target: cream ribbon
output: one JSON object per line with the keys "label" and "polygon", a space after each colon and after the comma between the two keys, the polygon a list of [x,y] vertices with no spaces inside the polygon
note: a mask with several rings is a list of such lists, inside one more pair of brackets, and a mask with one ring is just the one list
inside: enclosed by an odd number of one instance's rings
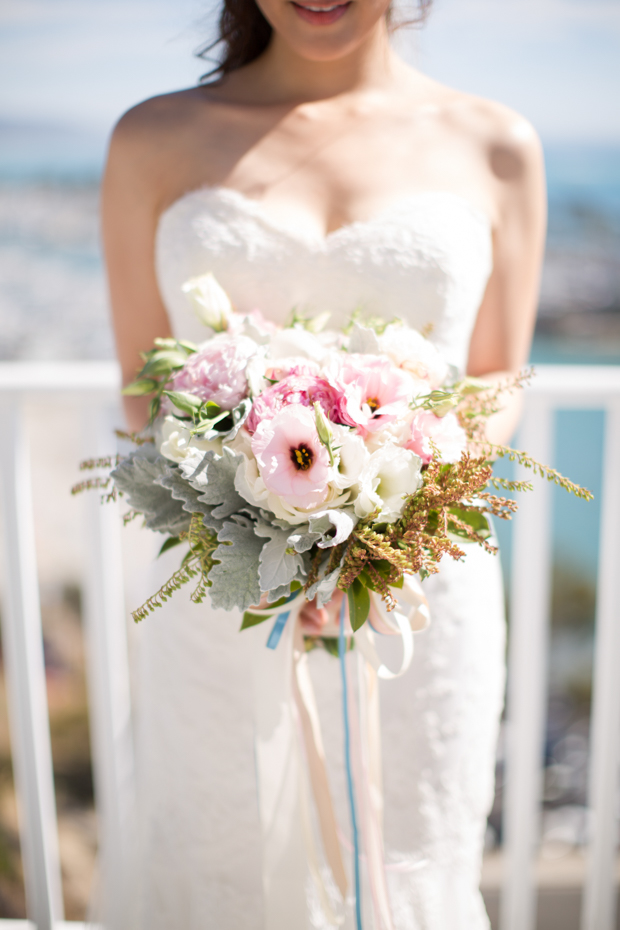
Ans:
{"label": "cream ribbon", "polygon": [[[265,930],[285,930],[306,925],[307,913],[305,882],[308,870],[313,877],[326,918],[335,927],[345,920],[336,913],[322,877],[319,856],[313,834],[308,785],[309,780],[318,820],[324,854],[342,899],[346,900],[347,880],[326,769],[324,747],[299,616],[304,600],[302,595],[277,610],[251,611],[269,617],[290,611],[277,648],[265,648],[262,632],[254,669],[255,744],[260,817],[263,839],[263,878],[265,909]],[[405,673],[413,658],[413,633],[426,628],[430,619],[428,604],[416,577],[408,575],[401,589],[391,589],[399,607],[389,612],[379,596],[372,593],[370,621],[353,635],[358,651],[359,718],[351,721],[359,748],[356,759],[365,850],[377,930],[393,930],[385,872],[378,679],[391,680]],[[383,664],[376,650],[374,632],[402,637],[403,655],[400,668],[393,673]]]}

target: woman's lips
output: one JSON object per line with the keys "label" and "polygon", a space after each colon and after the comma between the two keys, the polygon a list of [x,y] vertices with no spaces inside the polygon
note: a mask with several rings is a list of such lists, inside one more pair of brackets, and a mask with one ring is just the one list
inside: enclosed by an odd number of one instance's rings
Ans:
{"label": "woman's lips", "polygon": [[298,15],[307,22],[316,25],[327,25],[335,22],[342,17],[350,5],[350,1],[344,3],[330,4],[304,4],[298,3],[293,0],[292,4]]}

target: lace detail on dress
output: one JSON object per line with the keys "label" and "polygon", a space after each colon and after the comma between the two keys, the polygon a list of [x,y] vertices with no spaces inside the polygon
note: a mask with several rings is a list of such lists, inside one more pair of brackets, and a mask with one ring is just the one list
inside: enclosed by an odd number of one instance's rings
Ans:
{"label": "lace detail on dress", "polygon": [[225,187],[194,190],[172,204],[160,219],[156,252],[159,283],[174,331],[188,338],[200,338],[200,326],[192,320],[188,300],[180,291],[181,284],[190,277],[211,270],[242,312],[259,307],[265,315],[282,324],[294,307],[311,314],[330,310],[334,327],[341,325],[355,309],[389,319],[398,316],[417,328],[432,326],[432,338],[450,362],[464,369],[471,332],[491,267],[491,240],[489,220],[460,196],[447,192],[418,193],[401,199],[370,220],[346,225],[322,238],[300,225],[276,222],[259,203]]}

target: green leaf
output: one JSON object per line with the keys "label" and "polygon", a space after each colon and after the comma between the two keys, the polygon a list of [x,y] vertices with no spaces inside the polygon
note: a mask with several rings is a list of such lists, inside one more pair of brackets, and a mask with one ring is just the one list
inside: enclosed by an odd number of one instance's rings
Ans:
{"label": "green leaf", "polygon": [[150,357],[141,371],[141,375],[146,376],[159,376],[168,375],[174,370],[183,367],[187,359],[186,353],[170,350],[162,350],[155,353]]}
{"label": "green leaf", "polygon": [[[339,655],[339,640],[335,637],[317,637],[317,644],[322,645],[325,650],[331,655],[338,659]],[[351,638],[346,646],[346,651],[350,651],[354,649],[355,645],[355,639]]]}
{"label": "green leaf", "polygon": [[178,340],[177,343],[188,355],[195,353],[197,350],[197,345],[189,341],[183,340]]}
{"label": "green leaf", "polygon": [[149,418],[151,423],[154,421],[158,414],[161,406],[161,400],[159,395],[152,398],[149,404]]}
{"label": "green leaf", "polygon": [[271,618],[270,617],[258,615],[251,612],[246,611],[243,616],[243,620],[240,629],[240,631],[244,630],[259,624]]}
{"label": "green leaf", "polygon": [[185,413],[192,415],[198,411],[202,406],[202,400],[189,393],[174,391],[164,390],[163,394],[169,398],[175,407]]}
{"label": "green leaf", "polygon": [[208,431],[214,428],[216,424],[230,416],[230,411],[222,411],[220,414],[209,419],[203,419],[199,421],[191,431],[192,435]]}
{"label": "green leaf", "polygon": [[221,408],[218,404],[214,402],[209,400],[204,403],[204,409],[206,410],[208,418],[216,416],[220,412]]}
{"label": "green leaf", "polygon": [[153,379],[144,378],[132,382],[123,388],[121,392],[123,396],[141,396],[152,393],[157,390],[158,382]]}
{"label": "green leaf", "polygon": [[347,592],[351,625],[354,632],[361,628],[368,616],[370,607],[370,597],[368,590],[358,578],[356,578]]}
{"label": "green leaf", "polygon": [[[455,507],[451,507],[448,512],[453,514],[463,522],[469,525],[481,539],[487,539],[492,535],[490,526],[486,515],[478,510],[466,510]],[[464,538],[469,538],[466,533],[450,522],[449,526],[450,532]]]}
{"label": "green leaf", "polygon": [[181,541],[178,536],[172,536],[165,540],[160,549],[158,553],[158,557],[178,545]]}

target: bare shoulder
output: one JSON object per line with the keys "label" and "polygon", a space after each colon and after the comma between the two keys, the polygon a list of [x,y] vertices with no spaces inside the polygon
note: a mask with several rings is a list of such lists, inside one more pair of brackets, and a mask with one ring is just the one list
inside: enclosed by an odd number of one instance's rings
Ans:
{"label": "bare shoulder", "polygon": [[461,175],[469,178],[469,192],[487,212],[496,228],[503,224],[508,216],[511,222],[518,217],[536,217],[537,224],[543,222],[546,209],[546,200],[543,153],[540,140],[532,124],[519,113],[498,102],[455,90],[429,80],[426,97],[435,114],[439,144],[449,148],[461,166]]}
{"label": "bare shoulder", "polygon": [[114,129],[111,140],[110,149],[111,153],[131,158],[132,155],[143,158],[152,155],[155,159],[161,152],[161,145],[166,150],[173,144],[177,134],[192,125],[196,118],[200,107],[200,98],[196,87],[181,91],[152,97],[134,106],[121,116]]}
{"label": "bare shoulder", "polygon": [[544,167],[542,147],[538,134],[530,122],[516,111],[496,101],[458,92],[452,92],[446,101],[445,114],[455,132],[466,134],[478,149],[493,179],[503,185],[526,186],[531,183],[542,183],[544,176]]}

